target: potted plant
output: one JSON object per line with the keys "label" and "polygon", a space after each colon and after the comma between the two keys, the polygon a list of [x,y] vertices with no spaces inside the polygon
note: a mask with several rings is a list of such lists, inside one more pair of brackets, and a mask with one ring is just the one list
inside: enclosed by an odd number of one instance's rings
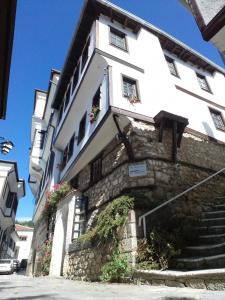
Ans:
{"label": "potted plant", "polygon": [[90,121],[91,124],[95,122],[97,119],[98,113],[99,115],[100,110],[99,106],[92,106],[92,109],[90,115],[89,113]]}

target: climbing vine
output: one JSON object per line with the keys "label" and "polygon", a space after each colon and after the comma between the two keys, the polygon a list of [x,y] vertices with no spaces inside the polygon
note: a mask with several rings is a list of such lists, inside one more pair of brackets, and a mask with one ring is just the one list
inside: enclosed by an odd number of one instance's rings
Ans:
{"label": "climbing vine", "polygon": [[48,219],[56,212],[57,206],[57,205],[61,199],[63,199],[71,190],[71,186],[66,182],[62,183],[64,184],[58,184],[54,185],[52,190],[47,192],[46,193],[46,201],[42,216],[43,216],[43,218],[47,220]]}
{"label": "climbing vine", "polygon": [[42,245],[39,250],[40,259],[41,267],[41,275],[45,275],[43,276],[49,275],[50,265],[51,260],[52,244],[52,240],[46,240]]}
{"label": "climbing vine", "polygon": [[117,246],[119,239],[119,229],[124,225],[128,215],[129,210],[133,209],[134,203],[134,198],[128,195],[124,195],[114,200],[106,206],[106,207],[96,218],[96,226],[87,231],[88,232],[79,237],[78,241],[83,242],[91,241],[96,240],[100,243],[103,243],[112,240]]}

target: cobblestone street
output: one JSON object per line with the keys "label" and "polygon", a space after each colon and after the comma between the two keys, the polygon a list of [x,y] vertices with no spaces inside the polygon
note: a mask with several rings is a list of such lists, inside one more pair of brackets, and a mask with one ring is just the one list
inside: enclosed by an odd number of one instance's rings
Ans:
{"label": "cobblestone street", "polygon": [[46,277],[36,278],[26,277],[22,275],[12,274],[14,275],[0,275],[0,300],[45,299],[49,300],[54,299],[65,300],[69,299],[78,300],[84,299],[85,300],[98,300],[102,299],[113,300],[142,300],[146,299],[155,300],[207,300],[212,299],[221,300],[225,300],[225,291],[218,292],[214,291],[200,290],[184,288],[173,288],[158,286],[151,287],[144,285],[109,284],[96,283],[78,282],[57,278],[50,278]]}

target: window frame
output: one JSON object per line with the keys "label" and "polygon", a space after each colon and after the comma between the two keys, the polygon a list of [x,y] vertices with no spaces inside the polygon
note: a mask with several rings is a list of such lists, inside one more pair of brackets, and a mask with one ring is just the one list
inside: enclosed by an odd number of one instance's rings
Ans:
{"label": "window frame", "polygon": [[122,96],[125,98],[129,99],[131,97],[130,95],[126,95],[124,92],[124,80],[127,80],[127,82],[129,81],[134,83],[135,85],[136,92],[136,96],[135,96],[139,101],[140,99],[140,94],[139,89],[138,80],[135,79],[130,77],[123,74],[122,75]]}
{"label": "window frame", "polygon": [[64,102],[63,100],[64,104],[63,111],[64,113],[70,101],[71,95],[71,81],[68,85],[67,89],[64,96]]}
{"label": "window frame", "polygon": [[[225,121],[223,115],[224,114],[220,111],[214,108],[210,107],[208,107],[209,109],[212,120],[216,129],[221,131],[224,132],[225,132]],[[216,114],[220,116],[221,120],[222,124],[223,122],[223,127],[221,127],[217,125],[217,121],[215,121],[215,117],[214,119],[213,114],[215,115]]]}
{"label": "window frame", "polygon": [[[211,89],[207,80],[206,76],[201,74],[202,73],[195,72],[196,74],[197,80],[200,88],[205,91],[211,93],[212,93]],[[203,79],[204,80],[207,87],[208,88],[204,88],[204,87],[201,83],[200,79]]]}
{"label": "window frame", "polygon": [[61,165],[61,169],[63,170],[68,163],[72,156],[73,156],[74,148],[75,136],[75,132],[71,137],[64,150],[63,153]]}
{"label": "window frame", "polygon": [[9,191],[6,198],[5,203],[5,207],[8,209],[12,209],[14,202],[15,196],[16,198],[16,193],[12,192],[9,190]]}
{"label": "window frame", "polygon": [[71,94],[73,94],[76,88],[79,81],[80,73],[80,61],[79,61],[76,67],[73,75],[72,84],[72,89]]}
{"label": "window frame", "polygon": [[[122,50],[126,52],[128,52],[128,45],[127,38],[127,34],[114,27],[110,26],[109,27],[109,44],[112,46],[116,47],[118,49]],[[124,47],[119,46],[118,44],[112,42],[112,33],[118,37],[119,37],[119,35],[123,36],[124,42]],[[114,33],[112,32],[113,30],[114,32]]]}
{"label": "window frame", "polygon": [[[99,111],[100,110],[101,100],[101,87],[102,85],[100,84],[95,93],[92,99],[92,107],[99,107]],[[97,106],[96,104],[97,102]]]}
{"label": "window frame", "polygon": [[43,150],[44,146],[45,139],[46,133],[46,132],[47,131],[43,130],[36,129],[35,132],[34,142],[33,147],[35,148],[39,148],[37,149]]}
{"label": "window frame", "polygon": [[89,56],[90,39],[90,38],[89,36],[88,38],[83,49],[81,56],[81,72],[83,71],[86,64],[88,60]]}
{"label": "window frame", "polygon": [[79,145],[81,141],[82,141],[85,136],[86,130],[86,129],[87,113],[86,111],[80,121],[79,126],[78,136],[77,141],[77,145]]}
{"label": "window frame", "polygon": [[[165,54],[164,55],[164,56],[166,60],[170,74],[178,78],[180,78],[177,68],[176,64],[175,63],[175,59],[174,59],[169,56]],[[175,73],[171,72],[171,68],[170,68],[169,64],[172,64],[173,68],[173,69]]]}

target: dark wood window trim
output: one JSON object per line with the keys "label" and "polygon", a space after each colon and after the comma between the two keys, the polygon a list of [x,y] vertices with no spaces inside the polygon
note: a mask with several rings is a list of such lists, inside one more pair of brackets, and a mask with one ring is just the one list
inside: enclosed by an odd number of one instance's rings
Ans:
{"label": "dark wood window trim", "polygon": [[92,101],[92,108],[93,106],[101,108],[100,107],[101,92],[101,85],[100,85],[95,94]]}
{"label": "dark wood window trim", "polygon": [[65,148],[63,152],[62,162],[61,165],[61,169],[64,169],[65,165],[66,166],[73,154],[74,147],[75,133],[74,133],[69,142]]}
{"label": "dark wood window trim", "polygon": [[126,34],[123,32],[113,27],[110,27],[110,45],[120,49],[126,52],[128,52],[127,41]]}
{"label": "dark wood window trim", "polygon": [[59,124],[62,118],[63,114],[63,112],[64,102],[62,102],[59,109],[58,123]]}
{"label": "dark wood window trim", "polygon": [[167,62],[170,74],[176,77],[180,78],[180,77],[178,73],[177,68],[175,64],[175,60],[170,57],[166,55],[165,54],[165,58]]}
{"label": "dark wood window trim", "polygon": [[13,210],[14,214],[16,214],[18,205],[18,202],[17,195],[15,195],[14,200],[12,212]]}
{"label": "dark wood window trim", "polygon": [[13,204],[15,196],[16,196],[16,193],[14,193],[10,191],[9,191],[7,196],[6,203],[5,204],[6,208],[11,208]]}
{"label": "dark wood window trim", "polygon": [[64,107],[64,111],[65,111],[68,105],[70,100],[71,90],[71,83],[70,83],[67,90],[65,94]]}
{"label": "dark wood window trim", "polygon": [[69,144],[68,145],[68,152],[67,163],[69,161],[73,154],[74,146],[75,137],[75,133],[74,133],[70,140]]}
{"label": "dark wood window trim", "polygon": [[79,129],[78,136],[77,145],[79,145],[79,144],[84,137],[85,136],[86,124],[86,118],[87,114],[86,111],[82,118],[79,125]]}
{"label": "dark wood window trim", "polygon": [[224,118],[222,112],[210,107],[209,106],[209,110],[214,124],[217,130],[219,130],[225,132],[225,123]]}
{"label": "dark wood window trim", "polygon": [[88,59],[89,50],[90,42],[90,38],[88,38],[87,42],[84,48],[82,55],[82,61],[81,70],[83,70],[85,65],[86,65],[86,63]]}
{"label": "dark wood window trim", "polygon": [[212,92],[205,76],[197,72],[196,71],[196,75],[198,80],[199,85],[201,89],[210,93],[212,93]]}
{"label": "dark wood window trim", "polygon": [[80,67],[80,63],[79,62],[74,73],[73,77],[72,92],[73,93],[77,85],[79,78]]}

